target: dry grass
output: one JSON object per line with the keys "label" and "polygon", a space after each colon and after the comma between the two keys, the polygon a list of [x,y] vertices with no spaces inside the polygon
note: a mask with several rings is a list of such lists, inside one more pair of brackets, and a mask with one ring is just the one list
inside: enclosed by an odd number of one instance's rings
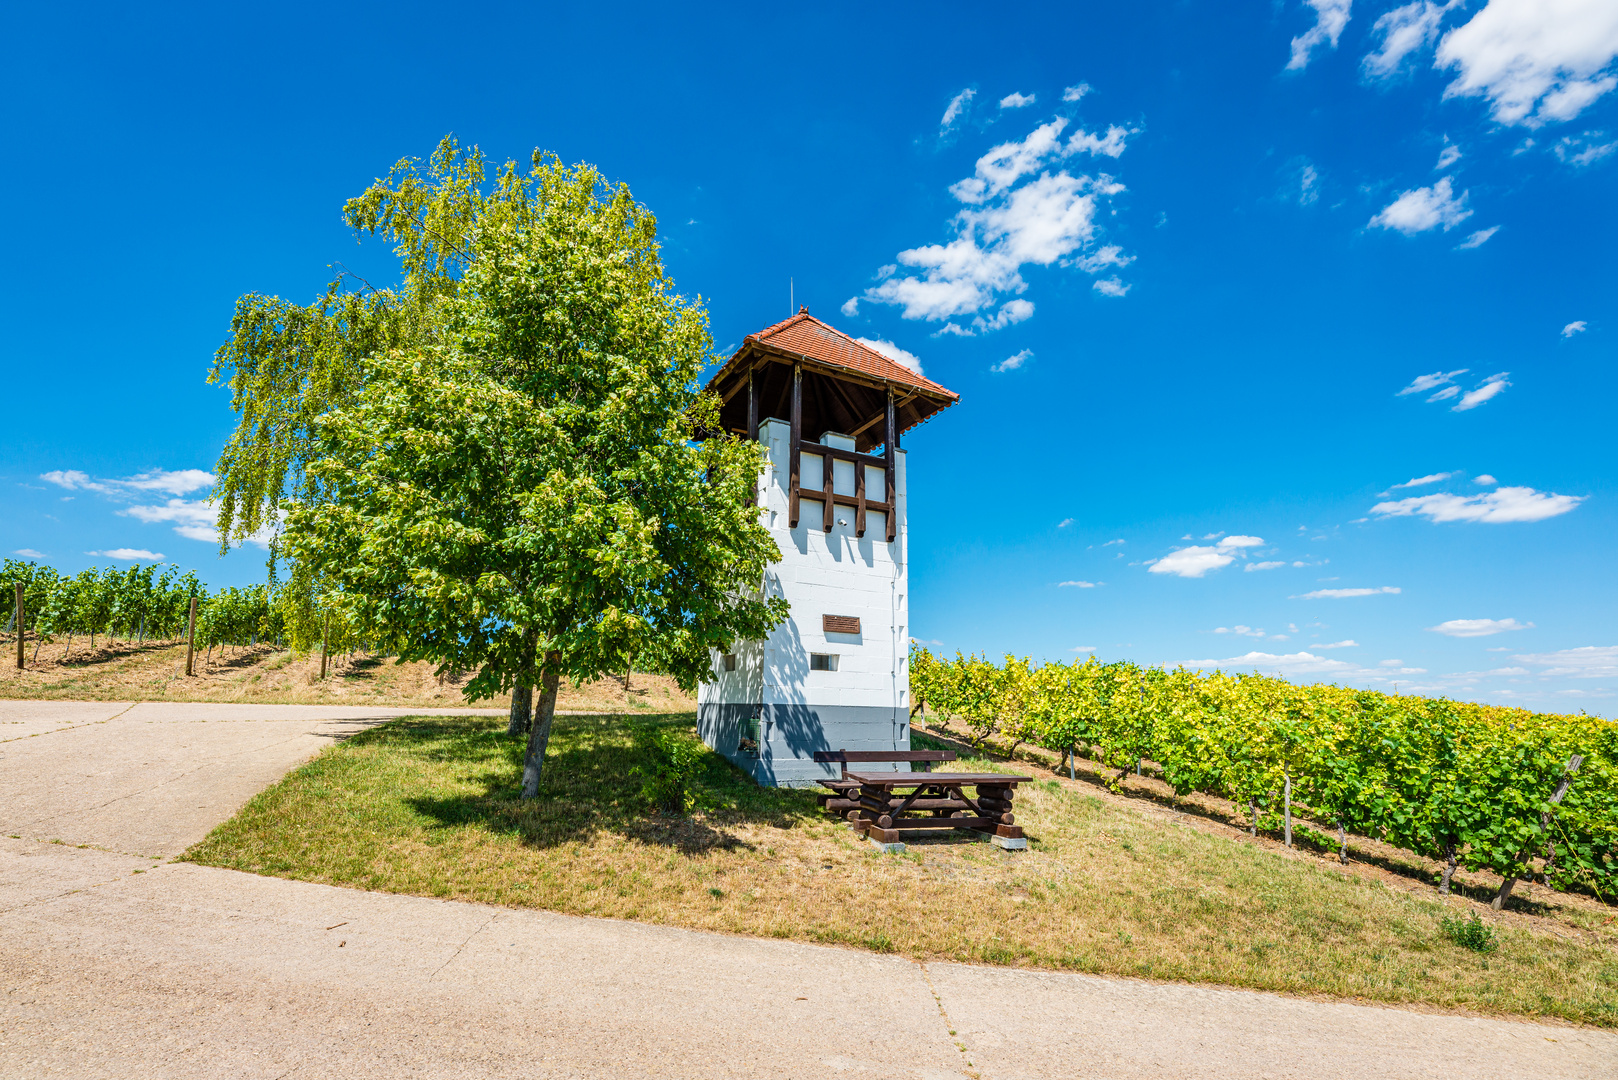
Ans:
{"label": "dry grass", "polygon": [[[28,667],[20,672],[11,663],[0,667],[0,698],[54,700],[141,700],[444,707],[505,705],[507,701],[467,701],[462,691],[466,676],[437,679],[432,666],[421,662],[398,664],[392,659],[361,654],[332,656],[325,681],[319,678],[319,654],[301,658],[269,644],[196,653],[193,678],[183,676],[185,645],[168,642],[137,643],[99,638],[93,652],[82,635],[74,640],[70,654],[65,643],[45,644],[36,653],[34,641],[25,642]],[[563,682],[557,707],[570,710],[620,710],[675,711],[694,709],[694,703],[669,677],[636,673],[626,694],[622,677],[576,687]],[[14,637],[7,645],[14,657]]]}
{"label": "dry grass", "polygon": [[[1162,809],[1147,811],[1067,780],[1041,779],[1018,792],[1018,817],[1032,838],[1031,850],[1014,854],[956,834],[920,840],[903,856],[883,856],[818,810],[810,792],[758,788],[716,754],[702,758],[698,811],[685,821],[650,817],[637,798],[632,744],[621,721],[601,716],[559,719],[541,799],[528,805],[516,800],[518,749],[495,719],[405,718],[335,746],[257,797],[185,857],[206,864],[331,884],[645,921],[708,930],[844,944],[907,955],[1210,983],[1610,1025],[1618,1024],[1618,927],[1601,911],[1572,907],[1549,917],[1496,919],[1499,951],[1481,956],[1446,941],[1439,919],[1474,905],[1458,897],[1445,902],[1331,868],[1321,860],[1210,832],[1202,822]],[[689,716],[660,721],[689,729]],[[970,769],[1007,767],[972,759]]]}

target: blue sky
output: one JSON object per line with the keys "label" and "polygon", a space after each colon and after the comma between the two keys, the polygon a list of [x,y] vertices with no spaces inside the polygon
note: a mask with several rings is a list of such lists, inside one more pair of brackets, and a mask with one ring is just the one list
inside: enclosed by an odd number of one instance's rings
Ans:
{"label": "blue sky", "polygon": [[0,543],[73,571],[119,552],[158,552],[221,585],[261,579],[264,553],[251,545],[219,561],[209,539],[206,477],[232,424],[226,394],[203,380],[238,295],[253,290],[312,300],[336,263],[385,279],[393,263],[380,244],[357,245],[340,221],[340,205],[401,156],[425,156],[444,133],[521,160],[536,146],[600,166],[659,214],[668,267],[683,290],[706,298],[721,348],[788,314],[790,296],[846,331],[899,350],[963,400],[909,437],[914,634],[947,650],[1193,662],[1610,716],[1618,709],[1618,509],[1612,441],[1618,174],[1618,14],[1609,0],[1283,3],[1023,6],[1005,14],[936,5],[676,12],[663,5],[595,10],[491,5],[448,23],[439,8],[388,6],[10,9],[3,112],[13,163],[0,182],[11,216],[0,309],[9,402]]}

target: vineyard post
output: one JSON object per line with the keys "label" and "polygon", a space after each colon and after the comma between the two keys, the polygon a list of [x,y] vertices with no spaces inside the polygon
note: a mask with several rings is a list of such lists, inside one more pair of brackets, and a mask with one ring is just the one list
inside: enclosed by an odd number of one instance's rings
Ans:
{"label": "vineyard post", "polygon": [[25,613],[24,606],[24,584],[20,581],[15,583],[15,603],[16,655],[16,666],[19,671],[25,667],[24,644]]}
{"label": "vineyard post", "polygon": [[[1573,754],[1565,765],[1560,784],[1549,800],[1552,806],[1559,805],[1569,788],[1574,774],[1578,771],[1584,760],[1582,755]],[[1499,892],[1491,905],[1492,909],[1497,912],[1501,910],[1521,875],[1521,870],[1504,876]],[[1518,865],[1531,871],[1531,867],[1526,865],[1532,856],[1532,850],[1523,850],[1514,861]],[[1550,809],[1541,813],[1541,832],[1548,832],[1552,815]]]}
{"label": "vineyard post", "polygon": [[322,654],[322,658],[320,674],[320,679],[325,680],[327,672],[327,661],[329,650],[329,612],[325,617],[323,623]]}
{"label": "vineyard post", "polygon": [[1288,768],[1283,768],[1284,782],[1284,831],[1285,845],[1288,849],[1293,847],[1291,808],[1290,800],[1291,794],[1291,785],[1290,772]]}
{"label": "vineyard post", "polygon": [[1070,780],[1076,780],[1076,744],[1069,747]]}
{"label": "vineyard post", "polygon": [[185,673],[187,677],[193,677],[194,643],[194,637],[197,607],[197,600],[194,596],[190,599],[187,626],[187,648]]}

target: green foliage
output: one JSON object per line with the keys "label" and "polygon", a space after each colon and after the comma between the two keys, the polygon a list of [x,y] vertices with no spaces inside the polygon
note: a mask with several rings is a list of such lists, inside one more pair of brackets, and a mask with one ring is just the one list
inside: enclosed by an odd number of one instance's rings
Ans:
{"label": "green foliage", "polygon": [[1499,943],[1492,928],[1484,924],[1477,912],[1471,912],[1468,917],[1443,917],[1440,923],[1442,934],[1455,944],[1479,953],[1492,952],[1498,948]]}
{"label": "green foliage", "polygon": [[728,436],[695,441],[696,432],[715,429],[717,403],[700,392],[700,377],[713,355],[705,310],[675,292],[661,265],[653,215],[587,165],[569,168],[538,152],[526,173],[510,162],[496,172],[480,154],[445,141],[427,165],[405,160],[344,209],[352,228],[392,240],[404,274],[398,288],[352,292],[341,278],[318,303],[302,309],[264,296],[244,298],[213,377],[230,380],[240,424],[218,467],[222,536],[238,539],[285,517],[279,543],[292,562],[283,615],[295,639],[309,640],[334,610],[351,631],[386,643],[403,658],[476,673],[464,691],[479,698],[560,675],[585,679],[621,669],[629,657],[669,673],[689,689],[708,667],[710,650],[764,635],[786,614],[784,601],[759,594],[764,566],[779,555],[752,502],[760,449]]}
{"label": "green foliage", "polygon": [[701,762],[703,747],[683,732],[667,726],[640,724],[632,729],[634,744],[642,760],[630,772],[642,781],[640,796],[650,806],[661,813],[677,816],[688,814],[696,804],[692,780]]}
{"label": "green foliage", "polygon": [[[976,656],[941,659],[916,646],[910,662],[912,692],[931,707],[966,720],[977,744],[994,734],[1064,752],[1074,746],[1117,773],[1115,784],[1143,757],[1160,764],[1165,779],[1178,793],[1206,792],[1260,808],[1261,828],[1273,823],[1281,790],[1290,778],[1295,808],[1320,819],[1442,860],[1453,850],[1461,866],[1508,876],[1532,874],[1556,888],[1578,885],[1610,899],[1618,887],[1618,725],[1587,715],[1563,716],[1318,685],[1302,687],[1264,676],[1142,668],[1128,662],[1051,664],[1035,669],[1010,657],[1002,669]],[[1549,802],[1574,754],[1585,759],[1561,804]]]}

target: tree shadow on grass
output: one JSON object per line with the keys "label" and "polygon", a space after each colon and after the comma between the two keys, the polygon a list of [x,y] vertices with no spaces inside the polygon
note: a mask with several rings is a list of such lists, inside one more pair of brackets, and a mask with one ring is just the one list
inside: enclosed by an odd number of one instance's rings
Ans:
{"label": "tree shadow on grass", "polygon": [[[429,763],[453,763],[467,768],[458,778],[458,793],[409,792],[400,800],[442,829],[474,829],[519,839],[526,847],[549,848],[569,843],[590,843],[605,834],[694,854],[709,850],[752,850],[755,846],[732,831],[738,824],[790,830],[816,819],[816,802],[808,791],[761,788],[722,757],[702,747],[692,785],[698,802],[694,814],[683,818],[658,815],[640,795],[642,780],[633,770],[643,763],[629,724],[621,716],[556,716],[538,798],[521,800],[520,783],[524,740],[505,735],[505,719],[453,717],[405,719],[351,738],[351,746],[385,745],[389,752]],[[666,718],[637,718],[636,723],[693,731],[695,717],[685,714]],[[469,784],[482,790],[475,793],[463,790]]]}

